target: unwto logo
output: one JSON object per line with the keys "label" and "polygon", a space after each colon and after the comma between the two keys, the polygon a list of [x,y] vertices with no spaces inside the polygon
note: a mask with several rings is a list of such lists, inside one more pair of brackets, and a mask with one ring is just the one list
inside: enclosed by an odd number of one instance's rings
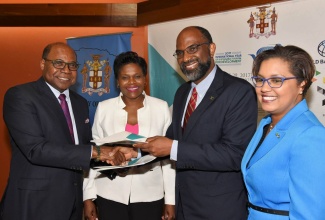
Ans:
{"label": "unwto logo", "polygon": [[280,45],[281,47],[281,44],[277,44],[274,46],[269,46],[261,47],[261,48],[257,50],[256,54],[247,54],[253,58],[253,61],[255,59],[257,55],[258,55],[264,51],[272,49],[277,45]]}

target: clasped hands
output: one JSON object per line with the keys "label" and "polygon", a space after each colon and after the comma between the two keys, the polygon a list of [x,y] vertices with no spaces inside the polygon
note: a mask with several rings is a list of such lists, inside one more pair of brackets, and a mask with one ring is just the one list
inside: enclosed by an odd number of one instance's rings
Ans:
{"label": "clasped hands", "polygon": [[112,165],[124,165],[133,158],[138,158],[138,148],[145,152],[147,152],[154,156],[159,157],[166,156],[170,154],[172,144],[172,140],[162,136],[155,136],[147,139],[146,142],[134,144],[133,147],[122,147],[118,146],[114,147],[110,147],[102,145],[100,147],[100,153],[99,157],[97,153],[96,147],[93,147],[93,153],[92,158],[97,158],[97,160],[108,163]]}
{"label": "clasped hands", "polygon": [[92,159],[97,159],[95,160],[105,162],[114,166],[115,165],[124,165],[133,158],[136,158],[138,155],[138,151],[136,148],[128,147],[122,147],[118,146],[114,147],[102,145],[98,147],[100,148],[99,152],[98,153],[97,147],[93,146],[92,157]]}

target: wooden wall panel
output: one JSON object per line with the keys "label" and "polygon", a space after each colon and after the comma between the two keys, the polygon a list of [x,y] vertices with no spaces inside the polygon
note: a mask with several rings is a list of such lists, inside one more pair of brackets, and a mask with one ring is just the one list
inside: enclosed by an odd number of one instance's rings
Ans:
{"label": "wooden wall panel", "polygon": [[156,23],[169,21],[208,14],[227,11],[243,8],[262,5],[268,5],[274,2],[285,1],[283,0],[163,0],[165,1],[157,0],[151,0],[146,2],[142,2],[138,4],[137,23],[138,26],[152,24]]}
{"label": "wooden wall panel", "polygon": [[2,4],[0,7],[0,26],[7,27],[16,27],[31,26],[38,27],[45,26],[49,27],[54,26],[71,26],[80,27],[84,26],[91,27],[135,27],[137,18],[137,4]]}
{"label": "wooden wall panel", "polygon": [[143,26],[156,23],[197,16],[213,13],[227,11],[242,8],[263,5],[285,0],[150,0],[137,3],[131,0],[129,0],[134,3],[89,3],[85,4],[77,3],[73,4],[69,3],[41,4],[0,4],[0,27],[22,27],[27,26],[42,27],[46,26],[51,27],[55,26],[68,27],[124,27],[132,27]]}

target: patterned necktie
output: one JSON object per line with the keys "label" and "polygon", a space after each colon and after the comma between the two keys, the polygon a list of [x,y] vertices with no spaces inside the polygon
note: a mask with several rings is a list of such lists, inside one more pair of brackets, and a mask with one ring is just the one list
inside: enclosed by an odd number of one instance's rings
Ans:
{"label": "patterned necktie", "polygon": [[66,101],[66,95],[64,94],[60,94],[59,98],[62,110],[63,110],[65,116],[69,129],[71,137],[74,143],[74,135],[72,121],[71,119],[69,110],[68,105]]}
{"label": "patterned necktie", "polygon": [[192,91],[192,94],[188,103],[186,111],[184,118],[183,127],[184,130],[190,117],[194,110],[195,110],[197,98],[197,92],[195,86]]}

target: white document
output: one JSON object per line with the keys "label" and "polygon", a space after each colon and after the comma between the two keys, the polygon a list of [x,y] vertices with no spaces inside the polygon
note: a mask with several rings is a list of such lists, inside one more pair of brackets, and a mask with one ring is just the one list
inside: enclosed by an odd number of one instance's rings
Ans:
{"label": "white document", "polygon": [[[124,132],[117,133],[108,137],[102,138],[101,139],[91,140],[98,145],[115,146],[119,146],[132,147],[133,144],[141,142],[141,143],[145,142],[147,138],[143,136],[131,133],[132,132],[122,131]],[[157,157],[150,155],[144,155],[146,156],[129,161],[126,165],[114,166],[109,165],[105,166],[96,166],[92,168],[96,170],[97,171],[125,168],[130,167],[143,165],[148,163],[154,160]]]}
{"label": "white document", "polygon": [[92,168],[97,171],[98,171],[114,169],[126,168],[130,167],[143,165],[148,163],[154,160],[157,157],[150,155],[146,155],[140,158],[136,159],[129,161],[127,165],[119,166],[109,166],[111,165],[105,166],[98,166]]}
{"label": "white document", "polygon": [[93,140],[91,141],[97,144],[95,145],[101,145],[106,144],[108,145],[112,143],[119,142],[128,142],[132,143],[141,142],[145,142],[147,138],[143,136],[131,133],[132,132],[122,131],[124,132],[120,132],[107,137],[106,137],[99,139]]}

